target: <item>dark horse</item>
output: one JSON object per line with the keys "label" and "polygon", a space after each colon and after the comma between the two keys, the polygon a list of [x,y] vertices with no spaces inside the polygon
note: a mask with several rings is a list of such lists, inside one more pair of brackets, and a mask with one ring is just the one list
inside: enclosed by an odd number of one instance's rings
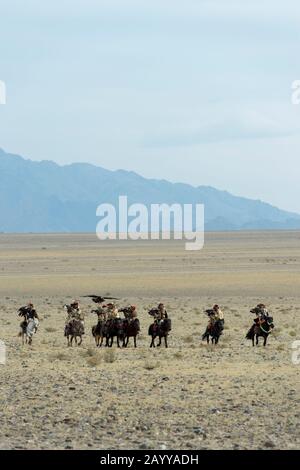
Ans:
{"label": "dark horse", "polygon": [[102,346],[104,337],[106,332],[105,331],[105,321],[103,320],[98,319],[98,323],[92,327],[92,334],[95,339],[95,342],[97,347],[101,347]]}
{"label": "dark horse", "polygon": [[224,326],[222,320],[217,320],[212,324],[207,326],[206,330],[202,337],[202,340],[207,340],[207,344],[209,344],[209,340],[211,336],[211,343],[214,344],[218,344],[220,336],[222,335],[222,330],[223,332]]}
{"label": "dark horse", "polygon": [[140,323],[138,318],[135,318],[130,321],[127,319],[123,320],[123,330],[124,332],[123,347],[127,347],[128,346],[129,338],[133,336],[134,342],[134,346],[135,348],[137,346],[136,341],[137,335],[139,334],[140,330]]}
{"label": "dark horse", "polygon": [[117,340],[117,346],[120,347],[120,340],[124,341],[124,329],[123,320],[119,318],[115,318],[106,321],[104,326],[103,333],[106,338],[106,342],[105,346],[108,347],[112,347],[114,339],[115,336]]}
{"label": "dark horse", "polygon": [[[68,346],[72,346],[73,340],[74,338],[75,340],[75,344],[79,346],[82,342],[82,337],[84,334],[84,327],[80,320],[76,319],[74,319],[65,325],[65,329],[64,334],[67,338],[68,342]],[[79,337],[80,338],[78,344],[77,341],[77,337]]]}
{"label": "dark horse", "polygon": [[[246,339],[252,340],[252,344],[254,347],[254,342],[257,346],[258,344],[259,338],[260,336],[264,338],[263,346],[266,346],[267,340],[269,335],[274,327],[273,318],[274,317],[268,317],[264,320],[259,322],[259,319],[255,319],[255,323],[252,326],[248,332],[246,336]],[[255,338],[256,338],[256,342],[255,342]]]}
{"label": "dark horse", "polygon": [[171,319],[167,318],[166,318],[159,322],[159,324],[156,320],[154,323],[150,325],[148,333],[152,338],[150,345],[150,347],[155,347],[155,338],[159,336],[159,341],[157,345],[158,347],[161,346],[161,339],[164,338],[165,346],[167,348],[168,348],[168,344],[167,339],[168,335],[171,330]]}

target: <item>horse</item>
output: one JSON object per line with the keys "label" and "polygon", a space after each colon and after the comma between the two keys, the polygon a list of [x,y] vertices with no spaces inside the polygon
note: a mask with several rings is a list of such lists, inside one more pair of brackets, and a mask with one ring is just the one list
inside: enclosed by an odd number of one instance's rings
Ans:
{"label": "horse", "polygon": [[252,345],[258,345],[259,339],[260,336],[264,338],[263,346],[265,347],[266,346],[268,337],[274,327],[273,318],[274,317],[266,317],[265,320],[261,321],[257,320],[247,333],[246,338],[252,340]]}
{"label": "horse", "polygon": [[92,334],[95,339],[95,342],[97,347],[101,347],[103,343],[103,340],[105,336],[105,321],[101,319],[98,319],[98,323],[92,327]]}
{"label": "horse", "polygon": [[120,345],[120,340],[124,340],[124,330],[123,323],[122,319],[118,318],[113,318],[115,319],[110,319],[105,322],[103,333],[106,338],[106,342],[105,346],[108,347],[112,347],[114,339],[115,336],[117,340],[117,345],[119,349]]}
{"label": "horse", "polygon": [[136,318],[130,321],[127,319],[123,320],[124,337],[123,342],[123,347],[127,347],[128,346],[129,338],[133,336],[134,342],[134,347],[136,347],[137,346],[136,341],[137,335],[139,334],[140,330],[140,323],[138,318]]}
{"label": "horse", "polygon": [[152,338],[150,345],[150,347],[155,347],[155,338],[159,336],[159,341],[157,345],[158,347],[161,346],[161,339],[164,338],[165,346],[167,348],[168,348],[168,344],[167,339],[168,335],[171,330],[171,319],[167,318],[166,318],[162,320],[162,321],[158,323],[157,321],[150,325],[148,332],[148,333]]}
{"label": "horse", "polygon": [[[84,327],[81,321],[77,319],[73,319],[65,325],[65,326],[64,336],[66,336],[68,341],[68,346],[72,346],[73,340],[74,338],[75,340],[75,344],[79,346],[81,345],[82,341],[82,337],[84,333]],[[80,339],[79,342],[77,342],[77,337],[81,338]]]}
{"label": "horse", "polygon": [[202,337],[202,340],[207,340],[207,344],[209,344],[210,336],[211,338],[211,343],[216,345],[218,342],[223,330],[224,329],[223,324],[220,320],[218,320],[213,323],[212,324],[207,326],[206,330]]}
{"label": "horse", "polygon": [[22,343],[24,346],[24,343],[31,345],[32,343],[33,336],[37,331],[38,324],[38,320],[33,318],[28,318],[30,319],[24,319],[24,320],[20,325],[20,331],[18,336],[22,338]]}

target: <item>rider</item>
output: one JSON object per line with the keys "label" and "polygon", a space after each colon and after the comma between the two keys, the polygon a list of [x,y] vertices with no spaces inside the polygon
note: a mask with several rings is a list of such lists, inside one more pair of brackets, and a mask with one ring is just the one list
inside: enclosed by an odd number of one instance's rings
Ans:
{"label": "rider", "polygon": [[137,309],[135,305],[131,305],[122,310],[126,319],[130,322],[136,319],[137,317]]}
{"label": "rider", "polygon": [[261,323],[265,321],[269,316],[269,313],[264,303],[259,303],[256,307],[250,310],[250,313],[253,313],[257,316],[254,318],[254,322],[257,323]]}
{"label": "rider", "polygon": [[163,303],[159,303],[157,309],[156,309],[154,314],[155,322],[158,324],[160,324],[163,320],[168,318],[168,314],[165,307]]}
{"label": "rider", "polygon": [[29,303],[25,306],[19,308],[19,312],[18,314],[19,316],[23,316],[24,320],[21,322],[20,326],[23,327],[25,322],[27,322],[32,319],[35,325],[35,331],[36,333],[39,323],[39,318],[37,313],[32,302],[27,302]]}
{"label": "rider", "polygon": [[217,320],[222,327],[223,330],[224,324],[224,314],[219,305],[215,304],[213,307],[214,317],[215,323]]}
{"label": "rider", "polygon": [[137,318],[137,307],[135,305],[131,305],[130,308],[130,313],[129,317],[131,320],[135,320],[133,319]]}
{"label": "rider", "polygon": [[205,332],[202,337],[202,339],[205,339],[209,334],[209,333],[215,325],[218,325],[220,333],[221,335],[224,328],[224,314],[218,304],[216,304],[210,309],[206,310],[206,314],[208,315],[209,321],[208,319],[208,324]]}
{"label": "rider", "polygon": [[68,316],[67,314],[66,324],[71,322],[71,321],[75,319],[80,321],[84,327],[84,316],[80,308],[79,302],[80,301],[76,300],[74,302],[69,305],[64,306],[67,308]]}
{"label": "rider", "polygon": [[255,314],[255,318],[253,319],[253,323],[251,327],[247,333],[246,338],[251,339],[256,325],[260,325],[264,323],[267,319],[269,317],[269,313],[265,304],[261,303],[260,302],[257,306],[250,310],[250,313],[254,313]]}
{"label": "rider", "polygon": [[92,310],[92,312],[97,314],[98,318],[98,321],[104,321],[104,323],[107,319],[107,312],[104,306],[99,306],[96,310]]}
{"label": "rider", "polygon": [[110,320],[119,319],[120,317],[118,309],[114,303],[109,303],[105,305],[103,305],[104,309],[106,306],[106,311],[107,319]]}

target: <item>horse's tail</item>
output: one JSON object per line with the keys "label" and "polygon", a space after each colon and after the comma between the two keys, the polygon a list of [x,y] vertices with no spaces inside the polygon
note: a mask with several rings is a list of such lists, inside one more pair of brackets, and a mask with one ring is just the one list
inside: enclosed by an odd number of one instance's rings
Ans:
{"label": "horse's tail", "polygon": [[246,339],[251,340],[253,339],[254,335],[254,331],[255,325],[252,325],[252,326],[248,331],[245,337]]}
{"label": "horse's tail", "polygon": [[134,323],[136,326],[137,331],[140,332],[140,322],[138,318],[137,317],[134,321]]}

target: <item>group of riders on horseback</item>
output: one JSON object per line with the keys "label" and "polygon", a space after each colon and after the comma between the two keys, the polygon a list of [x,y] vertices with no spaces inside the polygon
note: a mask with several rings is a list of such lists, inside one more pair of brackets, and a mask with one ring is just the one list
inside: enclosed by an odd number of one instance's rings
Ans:
{"label": "group of riders on horseback", "polygon": [[[246,335],[246,339],[252,340],[253,347],[256,338],[256,346],[258,343],[258,339],[261,335],[264,339],[264,346],[266,345],[267,339],[274,326],[273,321],[273,317],[270,316],[265,304],[261,303],[249,311],[255,315],[253,323]],[[208,344],[211,337],[211,342],[217,344],[224,328],[224,314],[217,304],[211,309],[205,310],[209,318],[208,324],[205,332],[202,337],[202,340],[207,340]]]}
{"label": "group of riders on horseback", "polygon": [[[97,325],[93,326],[92,331],[97,347],[102,346],[105,337],[107,346],[111,347],[115,336],[119,347],[122,340],[122,346],[127,347],[129,338],[133,336],[135,348],[136,346],[136,338],[140,331],[140,323],[137,314],[137,309],[135,305],[131,305],[123,308],[118,308],[114,302],[104,304],[105,300],[117,299],[110,297],[105,297],[89,295],[96,304],[98,304],[97,308],[90,312],[97,314],[98,320]],[[76,300],[70,304],[63,306],[67,311],[64,334],[67,337],[68,345],[72,345],[74,338],[76,344],[80,345],[85,331],[85,318],[80,306],[79,300]],[[168,335],[171,330],[171,321],[163,303],[159,303],[157,307],[147,311],[153,320],[149,328],[148,333],[151,337],[150,347],[155,347],[155,337],[159,338],[158,346],[160,346],[162,338],[164,338],[165,346],[168,347],[167,339]],[[246,336],[247,339],[252,340],[253,346],[255,338],[257,346],[259,335],[263,337],[265,347],[269,333],[274,327],[273,320],[264,304],[260,303],[249,312],[256,314],[253,323]],[[212,343],[217,344],[224,329],[224,314],[219,305],[215,304],[212,308],[205,311],[208,317],[208,324],[202,338],[209,343],[210,337]],[[39,322],[39,318],[33,304],[30,302],[26,306],[19,308],[18,315],[24,317],[21,323],[20,337],[31,345],[33,334],[37,332]],[[77,337],[79,337],[79,343],[77,343]]]}

